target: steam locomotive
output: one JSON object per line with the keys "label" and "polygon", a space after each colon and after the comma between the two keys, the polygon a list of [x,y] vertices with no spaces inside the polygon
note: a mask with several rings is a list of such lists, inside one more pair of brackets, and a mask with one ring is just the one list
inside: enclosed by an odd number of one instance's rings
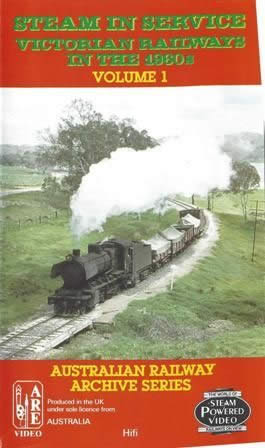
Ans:
{"label": "steam locomotive", "polygon": [[81,255],[80,250],[74,249],[72,254],[66,256],[65,260],[52,266],[51,273],[52,279],[61,276],[64,282],[63,286],[56,290],[54,294],[48,297],[48,304],[53,305],[55,314],[64,315],[78,313],[82,314],[91,310],[99,303],[103,302],[123,289],[133,287],[152,273],[167,263],[186,248],[194,239],[199,237],[205,229],[206,219],[203,210],[196,208],[180,210],[180,222],[158,233],[147,241],[132,241],[116,239],[111,239],[93,244],[89,244],[87,254]]}

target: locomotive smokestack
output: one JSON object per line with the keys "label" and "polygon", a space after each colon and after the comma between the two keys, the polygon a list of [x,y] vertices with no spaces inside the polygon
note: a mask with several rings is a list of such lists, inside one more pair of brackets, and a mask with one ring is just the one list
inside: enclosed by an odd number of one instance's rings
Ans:
{"label": "locomotive smokestack", "polygon": [[80,253],[81,255],[80,250],[81,249],[73,249],[73,254],[72,252],[73,256],[80,257]]}

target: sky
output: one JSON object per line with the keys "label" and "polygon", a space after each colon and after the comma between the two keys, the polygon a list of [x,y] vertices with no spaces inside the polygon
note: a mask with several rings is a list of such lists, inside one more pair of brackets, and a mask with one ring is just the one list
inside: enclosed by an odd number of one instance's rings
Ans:
{"label": "sky", "polygon": [[[1,142],[7,144],[27,144],[32,145],[40,143],[39,131],[46,128],[55,131],[60,117],[73,99],[80,98],[92,102],[96,110],[102,113],[107,118],[114,114],[120,118],[134,118],[137,129],[146,129],[152,137],[157,138],[172,136],[198,128],[204,127],[210,129],[213,134],[220,135],[245,131],[263,133],[264,105],[264,86],[204,86],[202,87],[145,88],[106,88],[102,89],[84,88],[75,88],[67,89],[63,88],[19,89],[2,89],[2,109],[4,111]],[[257,0],[261,62],[263,82],[265,85],[265,0]]]}

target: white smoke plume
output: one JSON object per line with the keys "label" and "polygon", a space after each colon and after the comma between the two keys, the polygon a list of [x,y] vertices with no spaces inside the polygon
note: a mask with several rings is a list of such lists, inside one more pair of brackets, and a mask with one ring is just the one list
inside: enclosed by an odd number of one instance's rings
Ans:
{"label": "white smoke plume", "polygon": [[130,212],[142,212],[152,208],[158,209],[160,202],[168,196],[179,194],[190,196],[194,193],[198,195],[206,195],[208,191],[214,188],[224,188],[228,186],[231,173],[231,161],[229,157],[222,153],[217,139],[207,136],[188,135],[178,138],[173,138],[159,146],[140,151],[129,148],[121,148],[112,153],[111,157],[91,166],[89,173],[83,177],[80,187],[71,200],[71,208],[73,213],[72,222],[72,229],[75,235],[80,236],[87,231],[100,230],[108,217]]}

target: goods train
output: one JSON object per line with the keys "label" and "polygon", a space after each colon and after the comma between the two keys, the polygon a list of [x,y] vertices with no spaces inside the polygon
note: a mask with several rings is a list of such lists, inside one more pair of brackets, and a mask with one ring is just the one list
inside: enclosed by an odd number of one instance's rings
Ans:
{"label": "goods train", "polygon": [[167,263],[186,248],[194,239],[199,237],[205,229],[206,219],[203,210],[195,207],[179,211],[180,221],[157,234],[147,241],[132,241],[116,239],[111,239],[93,244],[89,244],[87,254],[81,255],[80,250],[75,249],[72,254],[66,256],[65,260],[52,266],[51,277],[55,278],[61,276],[64,282],[63,286],[56,290],[54,294],[48,298],[48,304],[53,304],[55,314],[62,315],[77,313],[83,314],[94,308],[96,304],[103,302],[123,289],[133,287],[152,273]]}

